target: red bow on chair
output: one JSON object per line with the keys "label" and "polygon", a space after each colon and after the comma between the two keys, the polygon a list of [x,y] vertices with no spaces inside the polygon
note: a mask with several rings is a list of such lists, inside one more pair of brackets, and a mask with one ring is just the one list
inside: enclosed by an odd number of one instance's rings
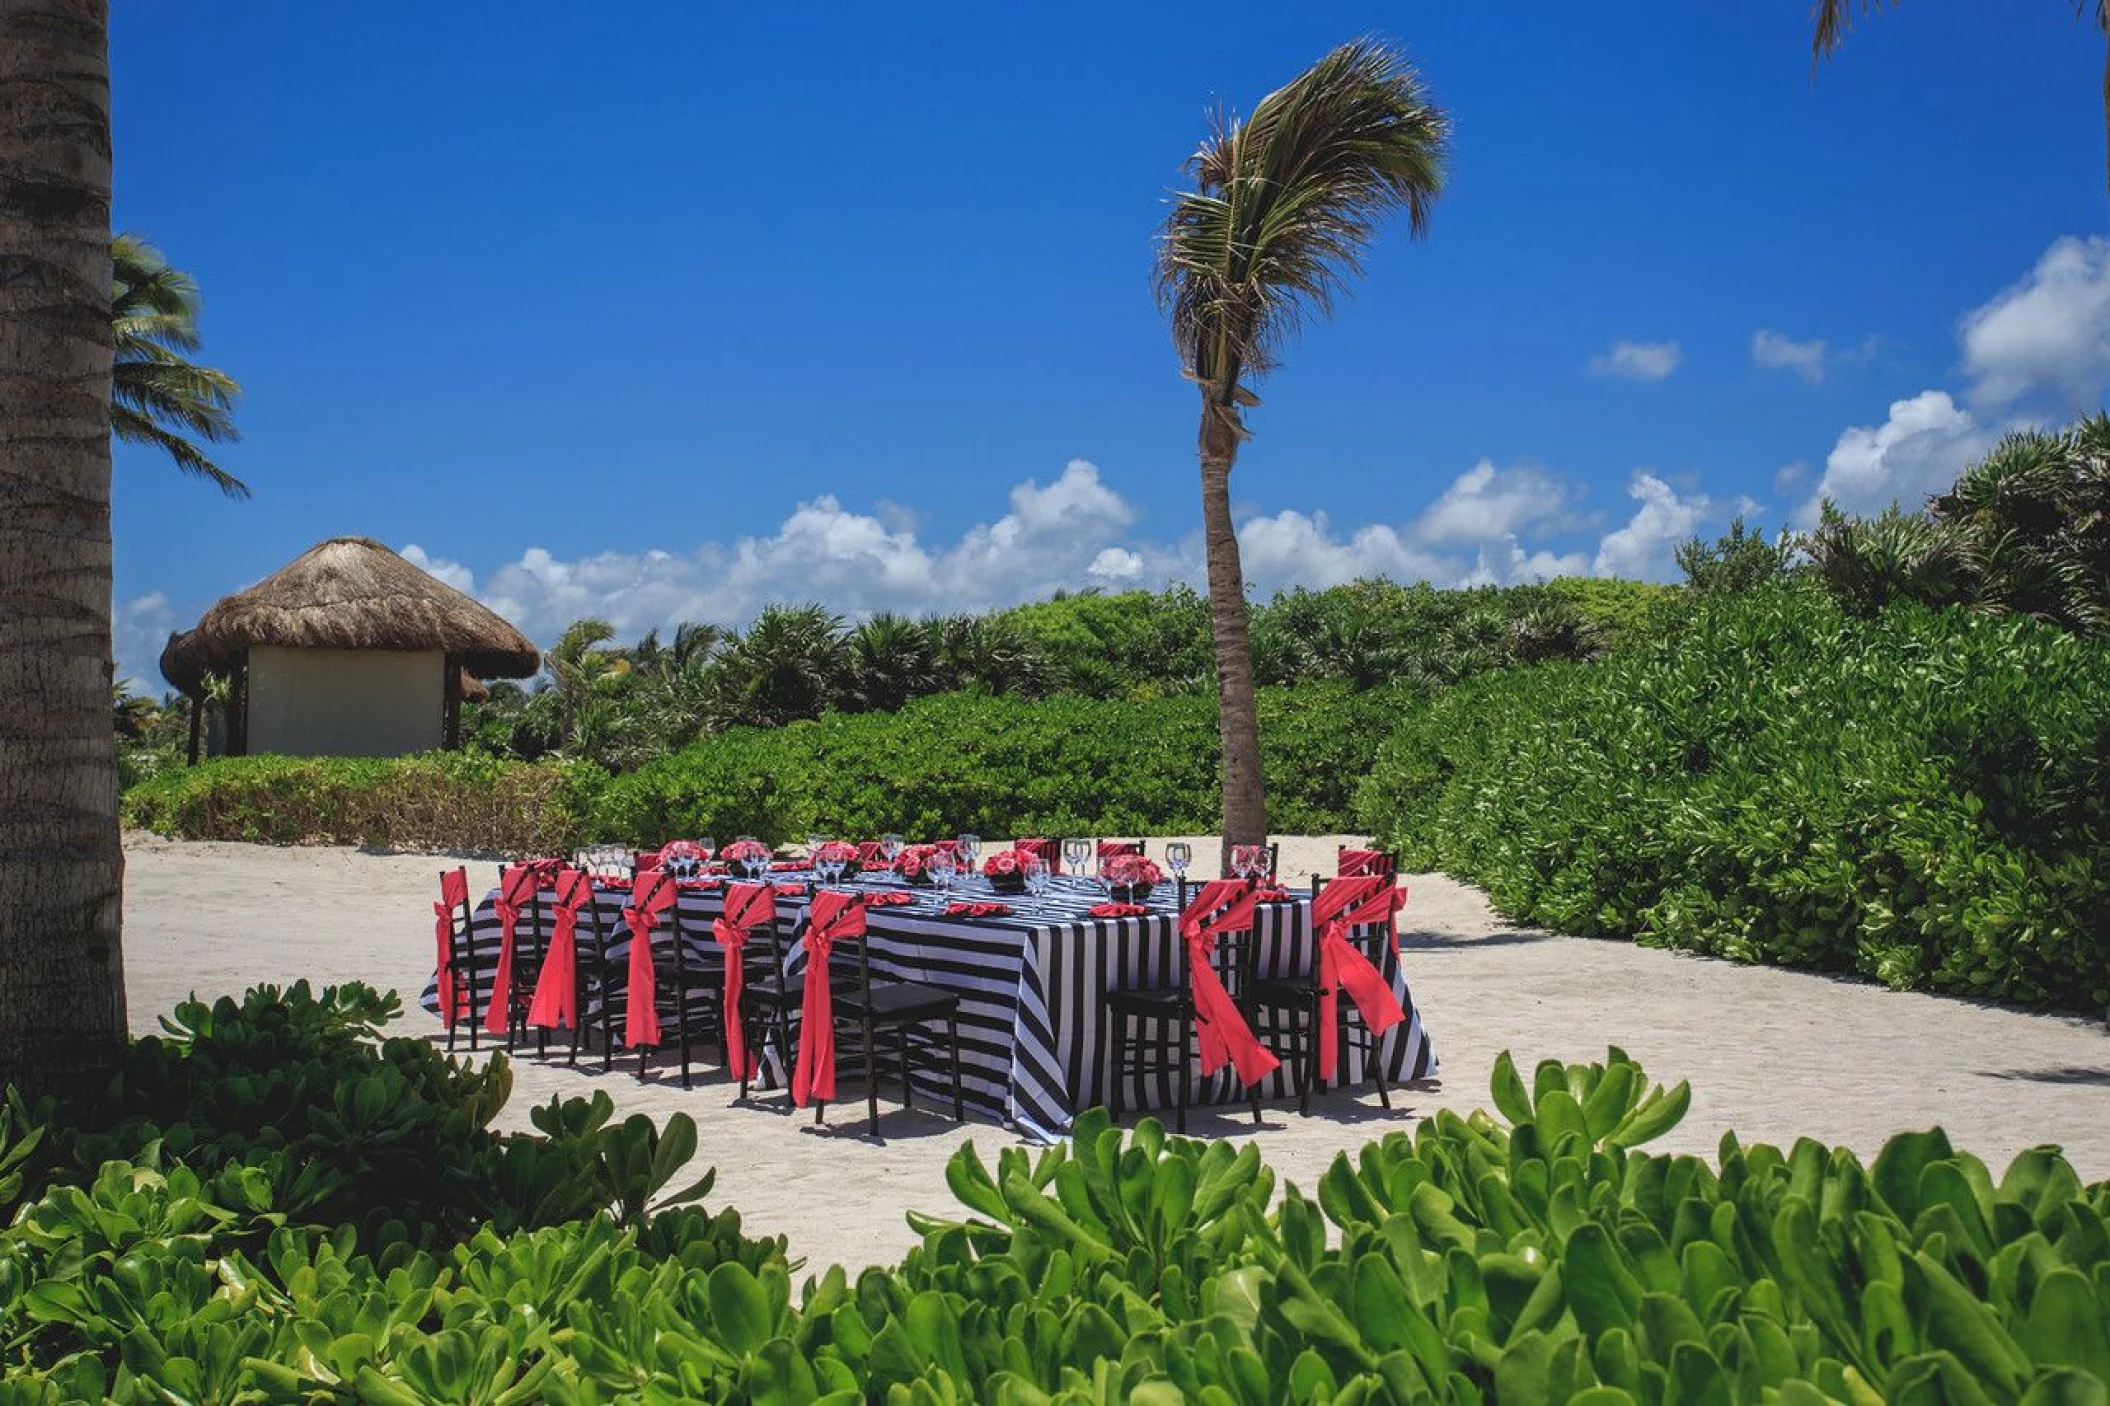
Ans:
{"label": "red bow on chair", "polygon": [[450,1025],[462,1016],[466,994],[458,991],[453,968],[453,920],[456,912],[467,907],[468,898],[466,870],[458,869],[441,875],[443,898],[433,905],[436,918],[436,985],[442,1020]]}
{"label": "red bow on chair", "polygon": [[1345,989],[1373,1034],[1380,1036],[1405,1018],[1402,1006],[1375,966],[1346,939],[1351,928],[1389,922],[1404,900],[1404,891],[1395,886],[1391,875],[1381,873],[1340,879],[1326,885],[1314,901],[1312,919],[1318,934],[1319,996],[1318,1064],[1321,1080],[1333,1080],[1338,1064],[1338,995]]}
{"label": "red bow on chair", "polygon": [[807,962],[803,983],[803,1005],[799,1046],[792,1082],[793,1103],[803,1108],[815,1097],[828,1101],[835,1097],[835,1048],[829,959],[834,941],[866,934],[866,915],[858,894],[824,890],[813,899],[805,941]]}
{"label": "red bow on chair", "polygon": [[752,883],[730,886],[724,914],[713,922],[713,934],[724,950],[725,971],[723,1000],[726,1038],[731,1076],[745,1079],[759,1072],[760,1058],[747,1052],[740,1009],[744,985],[744,947],[755,924],[775,920],[775,895],[773,885]]}
{"label": "red bow on chair", "polygon": [[623,918],[631,933],[626,1003],[625,1042],[631,1047],[658,1045],[662,1033],[656,1010],[656,985],[650,938],[660,916],[677,899],[674,883],[660,870],[646,870],[635,875],[631,906],[623,908]]}
{"label": "red bow on chair", "polygon": [[1352,877],[1391,873],[1391,857],[1386,851],[1378,849],[1343,848],[1339,852],[1337,862],[1337,873],[1339,877]]}
{"label": "red bow on chair", "polygon": [[522,909],[532,901],[543,877],[537,866],[523,864],[502,870],[500,890],[493,903],[501,924],[501,945],[492,987],[492,998],[487,1007],[484,1023],[490,1033],[501,1036],[506,1034],[510,1022],[512,977],[515,958],[517,925]]}
{"label": "red bow on chair", "polygon": [[593,886],[589,875],[566,868],[558,871],[555,877],[556,900],[553,932],[536,985],[527,1018],[528,1025],[543,1028],[562,1026],[576,1028],[578,1020],[577,997],[576,928],[580,910],[593,900]]}
{"label": "red bow on chair", "polygon": [[1254,922],[1255,894],[1252,882],[1240,879],[1210,881],[1179,917],[1179,930],[1188,950],[1190,981],[1197,1019],[1202,1074],[1211,1076],[1226,1063],[1232,1064],[1244,1084],[1251,1086],[1279,1066],[1279,1059],[1257,1040],[1210,962],[1217,936],[1250,928]]}

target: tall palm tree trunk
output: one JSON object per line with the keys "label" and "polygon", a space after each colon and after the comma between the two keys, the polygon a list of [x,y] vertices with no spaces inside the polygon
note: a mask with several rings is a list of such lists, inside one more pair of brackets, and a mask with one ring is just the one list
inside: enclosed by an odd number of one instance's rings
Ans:
{"label": "tall palm tree trunk", "polygon": [[1260,752],[1256,697],[1241,558],[1230,509],[1229,478],[1235,458],[1235,438],[1227,447],[1221,419],[1205,407],[1201,465],[1204,530],[1212,637],[1220,703],[1219,730],[1222,755],[1223,801],[1221,872],[1228,872],[1231,846],[1266,842],[1268,825]]}
{"label": "tall palm tree trunk", "polygon": [[111,675],[110,401],[112,369],[110,214],[111,153],[106,0],[0,0],[0,1077],[34,1090],[89,1086],[114,1065],[126,1027],[120,937],[121,850],[117,820],[118,783],[109,706]]}

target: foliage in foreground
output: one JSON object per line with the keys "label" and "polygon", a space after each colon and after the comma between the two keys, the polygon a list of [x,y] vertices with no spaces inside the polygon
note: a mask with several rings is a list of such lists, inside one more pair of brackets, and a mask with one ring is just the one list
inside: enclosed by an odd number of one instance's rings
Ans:
{"label": "foliage in foreground", "polygon": [[1625,937],[1733,958],[1860,975],[1903,987],[2098,1011],[2110,1000],[2110,869],[2101,862],[2110,824],[2110,650],[2042,621],[1899,604],[1870,619],[1846,616],[1814,589],[1790,585],[1715,602],[1659,647],[1585,667],[1554,665],[1487,676],[1406,713],[1358,798],[1358,813],[1414,867],[1440,869],[1486,886],[1501,912],[1577,935]]}
{"label": "foliage in foreground", "polygon": [[[1127,1135],[1091,1112],[1065,1147],[1001,1151],[992,1167],[966,1146],[946,1169],[962,1218],[911,1217],[923,1240],[897,1267],[825,1272],[796,1288],[780,1242],[746,1240],[733,1213],[644,1209],[693,1146],[694,1127],[677,1114],[654,1147],[632,1123],[580,1133],[584,1102],[549,1109],[543,1155],[573,1157],[583,1192],[566,1220],[470,1226],[449,1221],[443,1171],[475,1138],[430,1147],[383,1137],[433,1172],[431,1194],[406,1184],[399,1221],[338,1225],[260,1168],[244,1097],[275,1056],[338,1066],[355,1087],[386,1064],[425,1066],[412,1119],[448,1112],[438,1070],[460,1082],[470,1125],[495,1108],[488,1077],[371,1040],[394,998],[297,989],[181,1011],[178,1036],[131,1076],[169,1089],[181,1119],[152,1129],[106,1109],[28,1110],[15,1100],[0,1119],[0,1198],[22,1202],[0,1244],[0,1402],[130,1401],[1058,1401],[1757,1402],[2102,1402],[2110,1376],[2110,1185],[2083,1186],[2054,1148],[2024,1152],[1999,1180],[1935,1131],[1894,1137],[1872,1165],[1805,1140],[1786,1151],[1723,1139],[1719,1165],[1637,1151],[1683,1117],[1688,1091],[1651,1086],[1617,1049],[1605,1065],[1540,1064],[1527,1084],[1505,1054],[1494,1073],[1495,1118],[1444,1112],[1334,1161],[1312,1194],[1276,1185],[1255,1148],[1169,1138],[1148,1119]],[[317,1112],[298,1124],[303,1157],[376,1137]]]}

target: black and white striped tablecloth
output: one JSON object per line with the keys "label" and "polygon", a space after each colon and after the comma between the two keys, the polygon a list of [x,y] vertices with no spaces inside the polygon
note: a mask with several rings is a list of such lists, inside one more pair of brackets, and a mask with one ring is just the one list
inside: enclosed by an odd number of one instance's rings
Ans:
{"label": "black and white striped tablecloth", "polygon": [[[873,978],[917,981],[959,993],[964,1099],[973,1111],[1042,1141],[1061,1137],[1079,1112],[1109,1100],[1110,1035],[1103,997],[1108,988],[1168,985],[1178,968],[1175,887],[1160,884],[1146,916],[1094,920],[1087,911],[1105,897],[1093,882],[1064,877],[1044,897],[1004,896],[1012,915],[978,920],[947,916],[937,893],[915,888],[916,903],[867,909]],[[1263,976],[1308,971],[1312,958],[1309,899],[1301,898],[1257,907],[1258,959]],[[692,991],[714,990],[722,978],[722,952],[710,935],[711,921],[722,912],[723,889],[683,888],[678,901]],[[1395,967],[1392,984],[1409,1017],[1387,1035],[1381,1050],[1388,1078],[1399,1083],[1434,1075],[1438,1062],[1402,970]],[[596,913],[609,938],[608,961],[618,1037],[630,938],[619,914],[628,891],[603,889],[596,895]],[[500,925],[489,896],[472,915],[472,943],[485,996],[500,943]],[[1169,1076],[1123,1090],[1128,1109],[1170,1107],[1176,1096]],[[545,902],[523,911],[516,939],[526,951],[539,952],[552,920]],[[1233,1101],[1247,1096],[1228,1069],[1195,1088],[1196,1104]],[[916,1091],[938,1109],[949,1105],[949,1078],[943,1069],[918,1068]],[[795,937],[807,900],[779,898],[780,929]],[[1367,1077],[1359,1047],[1343,1047],[1341,1078],[1352,1084]],[[1264,1094],[1274,1100],[1294,1095],[1288,1066],[1271,1075]],[[590,921],[582,912],[579,935],[582,958],[591,952]],[[662,917],[654,944],[673,943],[674,923]],[[803,971],[803,946],[790,947],[791,976]],[[423,1004],[437,1014],[437,986],[428,982]],[[982,900],[995,897],[979,885],[958,897]],[[901,886],[879,881],[850,887],[881,889]],[[591,982],[581,980],[581,1001],[591,1000]],[[780,874],[778,881],[803,881],[807,875]]]}

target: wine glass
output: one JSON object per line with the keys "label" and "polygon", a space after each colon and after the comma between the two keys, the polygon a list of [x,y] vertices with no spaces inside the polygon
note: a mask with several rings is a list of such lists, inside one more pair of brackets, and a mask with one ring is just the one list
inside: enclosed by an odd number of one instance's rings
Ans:
{"label": "wine glass", "polygon": [[819,853],[826,840],[825,836],[815,833],[809,833],[806,837],[807,867],[817,869]]}
{"label": "wine glass", "polygon": [[1027,857],[1023,867],[1024,881],[1027,891],[1035,897],[1044,897],[1049,889],[1051,877],[1048,865],[1042,857],[1035,855]]}
{"label": "wine glass", "polygon": [[1248,879],[1257,877],[1264,865],[1263,849],[1257,845],[1238,845],[1233,847],[1232,856],[1232,866],[1235,876]]}
{"label": "wine glass", "polygon": [[904,837],[896,833],[889,833],[881,836],[881,853],[890,868],[894,865],[905,845]]}
{"label": "wine glass", "polygon": [[1184,882],[1185,874],[1192,861],[1192,847],[1189,843],[1176,841],[1168,844],[1166,848],[1167,865],[1174,873],[1176,882]]}
{"label": "wine glass", "polygon": [[715,843],[708,835],[696,839],[700,863],[706,863],[716,857],[716,848]]}
{"label": "wine glass", "polygon": [[1070,837],[1063,841],[1062,852],[1072,874],[1082,874],[1091,852],[1091,842],[1085,837]]}
{"label": "wine glass", "polygon": [[957,862],[952,851],[940,849],[934,853],[929,864],[929,872],[946,899],[950,898],[952,885],[957,872]]}

